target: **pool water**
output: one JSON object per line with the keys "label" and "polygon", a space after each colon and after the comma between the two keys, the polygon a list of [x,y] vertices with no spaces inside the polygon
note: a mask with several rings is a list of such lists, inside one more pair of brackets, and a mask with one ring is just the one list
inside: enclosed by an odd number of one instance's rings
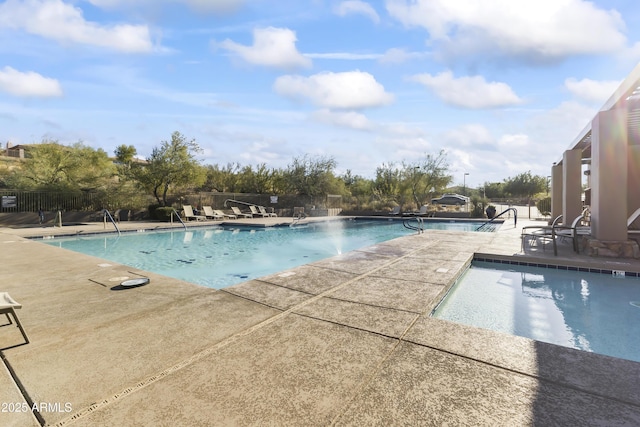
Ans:
{"label": "pool water", "polygon": [[537,267],[506,265],[474,261],[469,269],[460,279],[433,313],[434,317],[520,336],[582,350],[640,362],[640,279],[631,277],[615,277],[611,275]]}
{"label": "pool water", "polygon": [[[175,278],[217,289],[277,272],[399,237],[416,233],[404,227],[400,221],[389,221],[335,220],[294,227],[247,227],[225,228],[217,226],[159,232],[124,233],[120,236],[114,235],[91,236],[55,239],[43,242],[53,245]],[[467,231],[475,230],[480,223],[474,222],[443,222],[425,224],[428,228],[451,229]]]}

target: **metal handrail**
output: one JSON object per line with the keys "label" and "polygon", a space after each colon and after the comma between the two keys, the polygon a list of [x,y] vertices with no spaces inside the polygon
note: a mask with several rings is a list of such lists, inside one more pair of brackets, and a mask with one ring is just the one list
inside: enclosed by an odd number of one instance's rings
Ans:
{"label": "metal handrail", "polygon": [[416,231],[420,234],[424,232],[424,221],[422,217],[414,217],[416,218],[411,218],[416,220],[418,224],[418,226],[414,226],[409,223],[410,219],[403,220],[403,226],[406,228]]}
{"label": "metal handrail", "polygon": [[107,209],[104,209],[103,212],[103,220],[105,224],[105,228],[106,226],[106,221],[107,217],[108,217],[114,226],[119,236],[121,233],[114,219],[110,213]]}
{"label": "metal handrail", "polygon": [[226,199],[224,202],[224,207],[228,207],[227,202],[231,202],[248,206],[260,206],[253,203],[251,203],[240,201],[233,199]]}
{"label": "metal handrail", "polygon": [[515,208],[511,207],[506,209],[505,210],[488,221],[487,221],[478,227],[475,231],[479,231],[485,226],[491,223],[495,220],[499,218],[501,216],[510,211],[514,211],[514,228],[517,224],[517,211]]}
{"label": "metal handrail", "polygon": [[187,230],[187,226],[186,225],[182,220],[180,216],[176,210],[174,209],[173,209],[170,217],[172,225],[173,223],[173,216],[175,215],[176,217],[183,226],[185,230]]}

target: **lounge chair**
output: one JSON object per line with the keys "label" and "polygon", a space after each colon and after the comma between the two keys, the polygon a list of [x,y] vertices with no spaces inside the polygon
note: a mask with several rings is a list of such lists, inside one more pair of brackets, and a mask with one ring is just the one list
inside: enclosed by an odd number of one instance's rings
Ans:
{"label": "lounge chair", "polygon": [[266,215],[270,217],[277,217],[277,214],[273,213],[271,213],[267,212],[265,207],[261,206],[258,206],[258,209],[260,213],[264,216]]}
{"label": "lounge chair", "polygon": [[218,214],[213,210],[211,206],[203,206],[203,210],[204,216],[208,219],[215,219],[213,220],[220,219],[220,220],[224,219],[224,215]]}
{"label": "lounge chair", "polygon": [[249,207],[253,217],[257,217],[260,216],[264,218],[265,217],[269,217],[269,214],[265,212],[266,213],[261,213],[254,205],[250,205]]}
{"label": "lounge chair", "polygon": [[401,210],[401,207],[399,206],[395,206],[389,214],[390,215],[399,215]]}
{"label": "lounge chair", "polygon": [[233,219],[237,219],[237,216],[233,214],[227,214],[220,210],[215,210],[214,208],[213,212],[217,215],[220,216],[224,219],[225,218]]}
{"label": "lounge chair", "polygon": [[12,315],[14,320],[22,335],[26,342],[29,343],[29,339],[15,311],[17,309],[21,309],[22,305],[16,301],[6,292],[0,292],[0,314],[5,314],[9,322],[9,325],[13,323],[9,315],[10,314]]}
{"label": "lounge chair", "polygon": [[241,212],[239,208],[235,206],[231,207],[232,211],[237,217],[252,218],[253,216],[253,215]]}
{"label": "lounge chair", "polygon": [[208,219],[205,216],[201,215],[196,215],[194,214],[193,209],[191,205],[183,205],[183,210],[185,219],[187,220],[191,220],[195,219],[197,221],[204,220]]}
{"label": "lounge chair", "polygon": [[417,212],[406,213],[408,214],[406,215],[419,216],[429,216],[428,211],[428,209],[429,205],[423,205],[419,208],[421,209]]}

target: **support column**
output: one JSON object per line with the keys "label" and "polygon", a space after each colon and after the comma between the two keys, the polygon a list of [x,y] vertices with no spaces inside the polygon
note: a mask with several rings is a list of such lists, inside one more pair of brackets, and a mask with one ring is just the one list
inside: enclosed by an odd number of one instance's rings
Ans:
{"label": "support column", "polygon": [[553,164],[551,171],[551,216],[552,220],[563,213],[563,168],[562,164]]}
{"label": "support column", "polygon": [[627,241],[627,227],[626,223],[628,214],[627,204],[628,196],[627,176],[628,172],[627,110],[623,109],[614,109],[607,111],[602,111],[597,114],[592,123],[592,136],[591,140],[592,160],[591,178],[592,192],[592,211],[591,218],[592,236],[599,241]]}
{"label": "support column", "polygon": [[571,225],[574,219],[582,213],[582,184],[581,161],[582,151],[579,149],[565,151],[563,155],[563,189],[562,202],[563,225]]}

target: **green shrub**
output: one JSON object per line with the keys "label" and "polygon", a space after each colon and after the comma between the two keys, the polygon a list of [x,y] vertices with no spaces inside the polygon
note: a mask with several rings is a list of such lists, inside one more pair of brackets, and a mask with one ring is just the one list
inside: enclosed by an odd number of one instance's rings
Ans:
{"label": "green shrub", "polygon": [[175,208],[174,208],[170,206],[165,206],[163,207],[159,207],[155,209],[155,214],[158,220],[163,221],[169,221],[173,212]]}
{"label": "green shrub", "polygon": [[551,213],[551,197],[547,197],[537,201],[536,206],[541,215],[545,216],[549,216]]}

